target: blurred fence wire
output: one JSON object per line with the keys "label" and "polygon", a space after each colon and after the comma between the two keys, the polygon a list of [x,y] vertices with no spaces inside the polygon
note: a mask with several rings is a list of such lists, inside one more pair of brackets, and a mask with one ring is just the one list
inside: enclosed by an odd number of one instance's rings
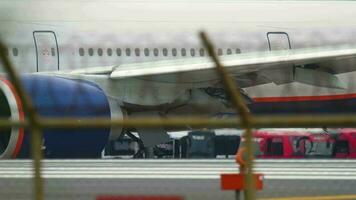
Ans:
{"label": "blurred fence wire", "polygon": [[356,116],[352,115],[319,115],[271,116],[253,116],[245,105],[235,82],[222,66],[214,50],[213,44],[209,40],[205,33],[201,33],[200,37],[204,45],[208,51],[216,66],[217,72],[221,79],[227,92],[231,96],[232,102],[239,117],[227,118],[204,118],[200,117],[160,118],[131,118],[119,119],[97,118],[93,119],[85,118],[47,118],[39,116],[30,100],[26,95],[20,82],[19,77],[6,54],[6,49],[4,44],[0,42],[0,57],[10,80],[11,80],[27,114],[23,121],[14,121],[0,117],[0,128],[19,127],[29,129],[31,134],[31,145],[34,173],[34,199],[39,200],[43,200],[43,181],[41,177],[41,138],[43,129],[60,128],[71,128],[110,127],[145,127],[149,128],[154,127],[184,127],[188,126],[194,128],[241,128],[246,129],[245,135],[247,152],[248,157],[246,168],[247,177],[246,182],[247,189],[245,194],[247,199],[255,199],[255,197],[252,180],[253,162],[252,137],[252,128],[293,127],[356,127]]}

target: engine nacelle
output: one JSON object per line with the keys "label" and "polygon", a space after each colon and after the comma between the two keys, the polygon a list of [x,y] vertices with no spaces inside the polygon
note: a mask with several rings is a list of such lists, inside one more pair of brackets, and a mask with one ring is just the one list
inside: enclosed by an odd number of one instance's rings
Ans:
{"label": "engine nacelle", "polygon": [[[102,117],[110,118],[111,115],[109,102],[104,92],[96,85],[90,82],[73,80],[54,76],[36,75],[21,75],[21,81],[23,86],[35,107],[38,113],[42,117],[85,117],[89,118]],[[110,133],[110,128],[88,128],[86,129],[49,129],[43,131],[43,153],[46,158],[91,158],[100,157],[102,151],[108,140]],[[30,157],[30,134],[28,130],[13,127],[7,130],[0,130],[5,132],[0,133],[0,159],[17,158],[26,158]],[[19,120],[23,119],[25,115],[22,104],[11,83],[6,78],[0,78],[0,117],[7,117],[13,120]]]}

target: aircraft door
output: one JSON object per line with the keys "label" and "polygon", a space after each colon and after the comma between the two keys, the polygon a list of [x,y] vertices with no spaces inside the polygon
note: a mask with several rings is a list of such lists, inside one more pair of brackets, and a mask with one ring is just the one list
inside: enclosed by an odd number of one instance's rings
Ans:
{"label": "aircraft door", "polygon": [[55,71],[59,70],[59,59],[58,48],[57,39],[55,33],[52,31],[34,31],[33,34],[35,45],[36,50],[37,66],[37,70],[38,72],[47,71]]}
{"label": "aircraft door", "polygon": [[291,49],[291,45],[289,37],[287,33],[283,32],[268,32],[267,35],[268,42],[270,51],[275,50],[286,50]]}

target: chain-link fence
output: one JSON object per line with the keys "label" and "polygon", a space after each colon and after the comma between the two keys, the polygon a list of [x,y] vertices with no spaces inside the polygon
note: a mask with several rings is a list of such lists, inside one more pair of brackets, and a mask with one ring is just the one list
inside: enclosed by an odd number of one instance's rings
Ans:
{"label": "chain-link fence", "polygon": [[[234,108],[239,117],[225,118],[185,117],[159,118],[153,118],[143,117],[116,119],[105,116],[93,118],[62,117],[58,118],[42,116],[35,108],[31,99],[25,91],[20,77],[15,71],[7,55],[5,46],[1,43],[1,60],[6,70],[9,80],[10,80],[23,107],[23,117],[18,120],[10,120],[6,118],[0,119],[0,127],[4,130],[14,127],[29,130],[26,134],[30,133],[31,140],[31,156],[33,160],[34,177],[33,180],[33,189],[34,199],[39,200],[44,199],[44,190],[45,184],[42,177],[41,167],[42,151],[42,131],[49,129],[64,130],[106,128],[110,127],[119,128],[152,128],[163,127],[182,128],[186,127],[199,128],[241,128],[246,130],[244,134],[247,156],[246,165],[240,169],[246,176],[246,190],[245,195],[246,199],[255,199],[256,197],[253,185],[252,173],[254,168],[252,142],[252,128],[273,127],[354,127],[356,124],[356,117],[352,115],[327,115],[271,116],[255,116],[250,112],[245,103],[245,99],[241,95],[239,87],[226,70],[220,61],[212,44],[203,32],[200,36],[205,48],[211,57],[216,67],[216,72],[221,80],[221,84],[229,98],[230,103]],[[78,84],[77,96],[86,95],[86,91]],[[96,183],[92,188],[99,187],[100,183]],[[64,194],[60,192],[62,188],[58,188],[58,195]],[[168,190],[171,187],[166,182]],[[142,190],[142,194],[148,192]],[[142,93],[148,92],[143,89]],[[46,86],[38,83],[42,87]],[[90,100],[90,95],[86,98]],[[137,193],[141,193],[138,188]],[[76,102],[76,99],[71,100]],[[222,196],[217,197],[222,199]]]}

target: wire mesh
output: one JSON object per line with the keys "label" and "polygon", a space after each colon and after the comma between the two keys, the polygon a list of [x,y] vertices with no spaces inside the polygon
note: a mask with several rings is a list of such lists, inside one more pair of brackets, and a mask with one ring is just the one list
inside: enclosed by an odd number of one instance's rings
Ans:
{"label": "wire mesh", "polygon": [[[255,197],[250,176],[253,170],[253,161],[252,138],[251,128],[272,127],[356,127],[356,117],[352,115],[328,116],[324,115],[318,116],[303,115],[297,116],[252,116],[247,109],[234,82],[224,69],[217,56],[212,45],[208,40],[205,34],[200,35],[208,51],[216,65],[218,73],[223,81],[225,88],[229,94],[235,107],[236,111],[240,116],[235,118],[216,119],[196,117],[197,118],[171,118],[163,119],[141,118],[117,119],[98,118],[94,119],[80,118],[46,118],[38,115],[30,100],[26,95],[22,87],[18,77],[6,54],[4,45],[0,43],[0,56],[6,70],[28,114],[24,121],[10,121],[7,119],[0,119],[0,128],[12,127],[13,126],[27,128],[31,130],[32,155],[35,175],[33,180],[34,182],[34,199],[39,200],[43,200],[43,181],[41,177],[41,131],[45,129],[70,128],[76,129],[77,128],[104,127],[122,127],[126,128],[135,127],[192,127],[196,128],[201,127],[213,127],[217,128],[222,127],[229,127],[242,128],[246,129],[246,143],[248,158],[246,169],[247,175],[247,191],[246,195],[247,199],[255,199]],[[143,94],[148,91],[142,91]]]}

